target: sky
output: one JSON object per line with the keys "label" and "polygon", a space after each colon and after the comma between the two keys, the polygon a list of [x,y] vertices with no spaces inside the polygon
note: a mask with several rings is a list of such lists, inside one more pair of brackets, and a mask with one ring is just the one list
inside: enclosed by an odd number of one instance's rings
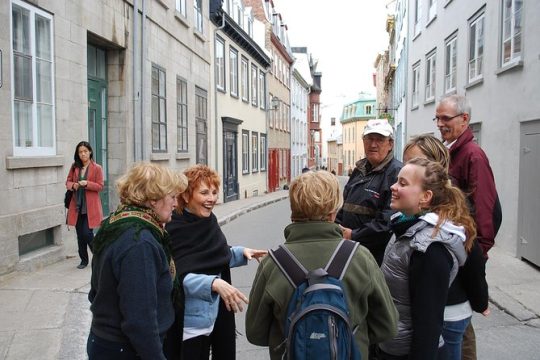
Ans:
{"label": "sky", "polygon": [[361,91],[367,92],[375,95],[375,89],[373,85],[374,62],[378,53],[384,51],[388,45],[388,35],[386,31],[386,17],[388,12],[385,5],[389,0],[336,0],[332,1],[316,0],[274,0],[276,10],[282,14],[283,20],[287,26],[290,45],[294,47],[306,46],[314,58],[319,60],[317,70],[322,73],[321,113],[324,120],[333,117],[340,118],[342,106],[346,103],[355,100]]}

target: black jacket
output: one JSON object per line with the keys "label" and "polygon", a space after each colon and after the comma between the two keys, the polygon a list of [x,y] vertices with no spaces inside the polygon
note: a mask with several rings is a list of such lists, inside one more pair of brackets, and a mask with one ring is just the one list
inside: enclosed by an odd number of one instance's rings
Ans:
{"label": "black jacket", "polygon": [[391,236],[389,220],[394,211],[390,209],[391,193],[390,187],[397,181],[397,176],[403,164],[394,158],[391,152],[384,161],[377,168],[372,168],[366,157],[358,162],[344,189],[344,204],[337,214],[336,222],[352,230],[352,239],[359,242],[370,250],[379,265],[382,263],[385,248]]}

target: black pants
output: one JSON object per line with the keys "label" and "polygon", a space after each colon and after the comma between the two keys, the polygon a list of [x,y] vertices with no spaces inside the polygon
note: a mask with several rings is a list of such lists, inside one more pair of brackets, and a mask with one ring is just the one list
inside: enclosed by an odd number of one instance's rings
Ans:
{"label": "black pants", "polygon": [[87,352],[89,360],[135,360],[140,359],[136,352],[130,344],[126,343],[112,342],[96,336],[96,335],[90,332],[87,343]]}
{"label": "black pants", "polygon": [[77,220],[76,226],[76,230],[78,245],[78,251],[81,263],[87,265],[89,261],[89,258],[87,248],[88,246],[92,251],[92,243],[94,236],[92,229],[89,228],[87,214],[79,214]]}

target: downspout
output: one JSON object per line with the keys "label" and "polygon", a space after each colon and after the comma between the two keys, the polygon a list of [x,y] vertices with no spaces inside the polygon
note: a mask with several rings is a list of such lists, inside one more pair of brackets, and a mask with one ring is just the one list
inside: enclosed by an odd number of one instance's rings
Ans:
{"label": "downspout", "polygon": [[147,55],[146,36],[145,26],[146,20],[146,1],[142,0],[142,7],[141,30],[142,45],[141,54],[141,106],[140,104],[141,112],[141,125],[140,144],[141,160],[144,160],[146,158],[145,153],[145,138],[142,130],[145,123],[145,103],[144,99],[145,89],[146,84],[145,77],[146,71],[145,73]]}
{"label": "downspout", "polygon": [[[219,173],[218,163],[219,164],[218,158],[219,152],[218,145],[218,127],[219,121],[217,109],[218,108],[217,103],[217,93],[216,78],[215,65],[214,68],[214,105],[215,127],[214,129],[216,146],[214,146],[215,150],[215,168],[214,166],[215,171]],[[213,36],[214,44],[213,43],[214,49],[213,53],[215,58],[215,41],[217,36],[217,32],[225,27],[226,22],[225,21],[225,17],[221,8],[222,22],[220,26],[214,30],[214,38]]]}
{"label": "downspout", "polygon": [[140,135],[142,131],[141,126],[140,100],[140,90],[139,53],[140,49],[138,40],[139,34],[139,13],[138,9],[139,5],[139,0],[134,0],[133,17],[133,62],[132,66],[133,82],[133,140],[134,144],[133,149],[133,160],[136,162],[141,160],[141,145],[139,141]]}

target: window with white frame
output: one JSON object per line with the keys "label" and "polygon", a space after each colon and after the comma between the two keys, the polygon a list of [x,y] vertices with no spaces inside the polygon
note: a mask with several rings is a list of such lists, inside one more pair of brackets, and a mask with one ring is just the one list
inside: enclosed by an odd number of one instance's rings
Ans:
{"label": "window with white frame", "polygon": [[266,99],[265,95],[266,91],[265,76],[264,72],[261,70],[259,70],[259,107],[264,110],[266,107]]}
{"label": "window with white frame", "polygon": [[249,65],[248,60],[244,57],[242,55],[241,62],[241,96],[243,101],[248,102],[249,100]]}
{"label": "window with white frame", "polygon": [[428,17],[428,23],[436,17],[437,4],[437,0],[429,0]]}
{"label": "window with white frame", "polygon": [[151,86],[152,96],[151,108],[152,130],[152,150],[156,152],[167,152],[167,127],[166,104],[166,74],[164,69],[152,63],[152,82]]}
{"label": "window with white frame", "polygon": [[469,39],[468,76],[469,83],[470,82],[483,78],[483,64],[484,42],[484,25],[485,13],[483,12],[472,20],[469,25]]}
{"label": "window with white frame", "polygon": [[187,103],[187,84],[186,80],[177,77],[177,144],[177,152],[188,152],[188,126]]}
{"label": "window with white frame", "polygon": [[419,99],[420,79],[420,63],[416,63],[418,64],[413,65],[412,74],[412,100],[411,107],[413,108],[418,107],[419,103]]}
{"label": "window with white frame", "polygon": [[182,16],[186,17],[186,0],[176,0],[176,11],[178,11]]}
{"label": "window with white frame", "polygon": [[251,160],[252,160],[251,164],[252,168],[252,172],[257,172],[258,170],[259,153],[258,150],[258,141],[259,141],[257,132],[252,132],[251,135],[251,153],[252,157]]}
{"label": "window with white frame", "polygon": [[318,103],[314,103],[312,107],[312,122],[319,122],[319,105]]}
{"label": "window with white frame", "polygon": [[47,13],[22,1],[12,1],[12,33],[13,64],[12,81],[13,105],[12,118],[13,124],[14,156],[54,155],[56,151],[55,124],[54,68],[53,17]]}
{"label": "window with white frame", "polygon": [[457,58],[457,35],[453,35],[449,40],[446,41],[445,49],[446,47],[445,56],[445,93],[451,92],[456,90],[456,80]]}
{"label": "window with white frame", "polygon": [[242,173],[245,174],[249,173],[249,155],[250,157],[249,150],[249,131],[246,130],[242,130]]}
{"label": "window with white frame", "polygon": [[426,56],[426,71],[425,94],[425,102],[434,100],[435,96],[435,82],[436,70],[435,72],[436,66],[436,52],[434,51]]}
{"label": "window with white frame", "polygon": [[372,113],[372,106],[370,105],[365,105],[365,114],[367,115],[371,115]]}
{"label": "window with white frame", "polygon": [[501,65],[503,66],[521,60],[522,42],[522,12],[523,0],[503,0],[502,37]]}
{"label": "window with white frame", "polygon": [[266,134],[261,133],[260,136],[260,145],[259,149],[260,157],[260,169],[261,171],[265,171],[267,167],[266,165],[267,161],[267,143]]}
{"label": "window with white frame", "polygon": [[421,12],[422,6],[422,0],[413,0],[415,1],[414,18],[414,36],[418,35],[420,33],[421,29],[421,22],[422,10]]}
{"label": "window with white frame", "polygon": [[196,163],[208,165],[208,94],[207,90],[197,87],[195,89],[195,114],[196,136]]}
{"label": "window with white frame", "polygon": [[225,51],[224,40],[216,36],[215,48],[215,52],[216,60],[215,65],[216,87],[220,90],[225,92]]}
{"label": "window with white frame", "polygon": [[252,64],[251,67],[251,102],[253,106],[258,106],[258,83],[257,85],[258,77],[258,70],[256,65]]}
{"label": "window with white frame", "polygon": [[238,51],[230,46],[229,53],[229,61],[230,83],[230,92],[232,96],[238,97]]}
{"label": "window with white frame", "polygon": [[198,32],[203,33],[203,0],[194,0],[194,17],[195,27]]}

